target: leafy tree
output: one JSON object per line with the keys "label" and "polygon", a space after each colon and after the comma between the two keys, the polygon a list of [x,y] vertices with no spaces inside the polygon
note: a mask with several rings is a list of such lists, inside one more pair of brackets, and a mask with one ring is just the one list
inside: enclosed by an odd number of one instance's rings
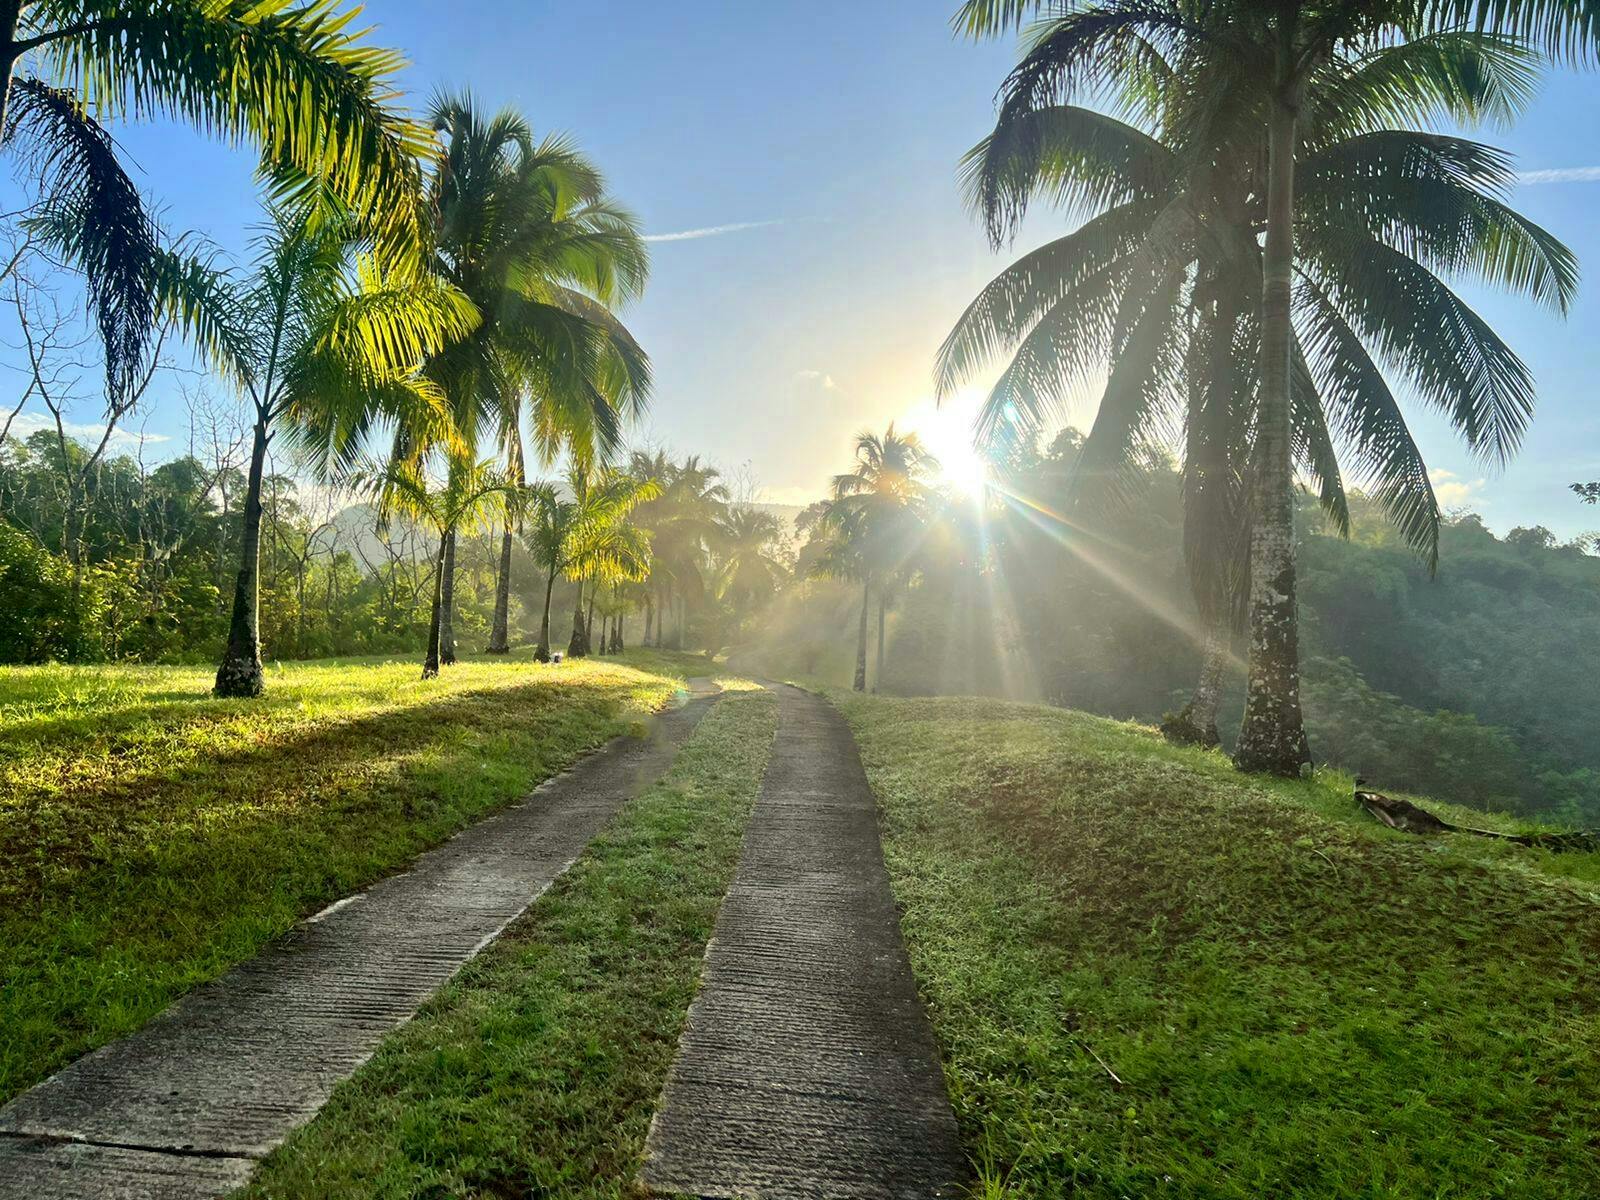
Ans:
{"label": "leafy tree", "polygon": [[782,557],[784,530],[782,522],[772,513],[744,505],[732,505],[721,519],[717,547],[718,564],[714,587],[716,597],[732,604],[736,612],[742,614],[771,599],[788,578],[788,568]]}
{"label": "leafy tree", "polygon": [[[480,430],[492,430],[504,456],[509,477],[524,482],[523,441],[530,439],[540,465],[548,467],[564,450],[585,463],[605,459],[619,450],[624,425],[644,411],[650,385],[650,362],[613,310],[643,291],[649,260],[633,217],[609,199],[599,171],[563,137],[536,142],[525,120],[509,109],[484,118],[469,95],[441,97],[433,106],[432,125],[445,138],[445,149],[431,179],[431,204],[436,215],[433,269],[472,300],[484,318],[472,334],[434,357],[427,372],[447,393],[460,434],[474,444]],[[502,530],[495,624],[488,649],[499,654],[506,650],[512,530]],[[445,548],[444,661],[453,661],[454,549]]]}
{"label": "leafy tree", "polygon": [[888,594],[894,580],[906,570],[918,545],[932,495],[929,481],[939,465],[923,448],[915,434],[899,434],[892,422],[883,435],[863,431],[856,439],[854,470],[834,477],[830,518],[849,550],[843,558],[859,576],[863,592],[854,690],[866,690],[866,634],[871,600],[875,589],[878,600],[878,638],[874,692],[883,674]]}
{"label": "leafy tree", "polygon": [[[104,344],[109,398],[114,402],[138,385],[158,315],[182,277],[97,116],[113,119],[178,118],[226,139],[258,147],[262,174],[280,203],[315,196],[355,216],[383,258],[414,257],[420,247],[419,158],[429,147],[428,131],[391,108],[400,55],[368,45],[335,0],[8,0],[0,5],[0,118],[11,148],[27,156],[42,181],[46,201],[32,222],[36,233],[83,271]],[[40,74],[17,74],[20,64]]]}
{"label": "leafy tree", "polygon": [[[589,653],[594,593],[607,584],[643,580],[650,572],[652,535],[629,517],[640,505],[656,498],[662,489],[652,480],[642,480],[614,468],[596,470],[578,465],[568,472],[567,485],[572,497],[569,527],[561,548],[562,570],[577,583],[572,635],[569,642],[568,657],[581,657]],[[584,585],[591,585],[589,615],[584,614]]]}
{"label": "leafy tree", "polygon": [[[1413,534],[1437,519],[1425,473],[1362,336],[1410,375],[1420,393],[1449,411],[1475,449],[1502,457],[1514,447],[1532,402],[1526,369],[1433,272],[1470,270],[1564,306],[1576,278],[1569,253],[1497,201],[1509,170],[1502,158],[1472,143],[1382,128],[1396,114],[1479,116],[1511,112],[1527,89],[1525,58],[1493,36],[1435,33],[1406,42],[1389,36],[1404,19],[1343,9],[1232,9],[1197,12],[1158,2],[1131,6],[1074,5],[1045,22],[1005,86],[996,133],[976,156],[976,188],[997,241],[1039,187],[1103,212],[1063,245],[1039,252],[984,298],[1006,322],[1031,326],[996,396],[999,410],[1041,379],[1048,388],[1085,369],[1102,341],[1115,362],[1102,411],[1112,451],[1127,444],[1184,359],[1171,338],[1173,311],[1193,302],[1184,285],[1189,254],[1172,252],[1207,223],[1206,245],[1223,260],[1202,279],[1250,264],[1238,277],[1260,282],[1251,513],[1252,689],[1237,759],[1246,767],[1292,774],[1307,757],[1299,710],[1291,493],[1293,448],[1325,458],[1293,418],[1314,386],[1349,414],[1340,424]],[[1053,101],[1105,85],[1120,90],[1130,108],[1152,113],[1167,145],[1100,115]],[[975,32],[1004,26],[1035,5],[973,2],[963,16]],[[1295,237],[1301,236],[1301,298],[1306,330],[1297,342],[1291,318]],[[1236,176],[1262,160],[1266,171],[1251,191],[1236,187]],[[1227,211],[1253,193],[1256,211]],[[1336,466],[1317,462],[1326,486]],[[1256,230],[1266,230],[1265,248],[1257,255]]]}
{"label": "leafy tree", "polygon": [[252,275],[240,283],[218,274],[209,281],[196,319],[209,358],[249,402],[255,420],[243,508],[243,532],[228,642],[214,686],[218,696],[255,696],[262,691],[258,594],[262,493],[268,447],[282,429],[305,459],[327,470],[353,464],[366,436],[385,418],[436,440],[451,437],[448,416],[437,389],[417,373],[425,356],[472,329],[477,316],[465,297],[423,273],[386,273],[375,259],[358,254],[347,229],[275,209],[260,235]]}
{"label": "leafy tree", "polygon": [[381,472],[366,471],[360,478],[376,495],[380,516],[386,520],[398,516],[425,522],[437,535],[439,550],[434,564],[431,611],[422,679],[437,677],[442,664],[441,641],[445,553],[457,531],[503,518],[519,497],[520,487],[496,470],[492,461],[448,464],[442,485],[431,481],[423,457],[396,458]]}

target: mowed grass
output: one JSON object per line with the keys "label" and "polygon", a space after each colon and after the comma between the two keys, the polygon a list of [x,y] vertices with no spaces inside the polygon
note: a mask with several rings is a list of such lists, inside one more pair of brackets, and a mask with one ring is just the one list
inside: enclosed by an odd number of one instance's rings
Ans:
{"label": "mowed grass", "polygon": [[[631,728],[674,696],[678,680],[600,659],[543,668],[523,659],[466,661],[423,683],[417,662],[374,659],[281,665],[270,670],[267,696],[254,702],[210,699],[211,671],[191,668],[20,668],[0,670],[0,1101],[27,1087],[78,1054],[137,1028],[181,993],[256,952],[301,917],[399,867],[471,821],[521,795],[587,749]],[[655,657],[651,663],[698,671],[697,660]]]}
{"label": "mowed grass", "polygon": [[947,1078],[982,1197],[1590,1198],[1600,1179],[1600,924],[1594,855],[1559,858],[1458,835],[1432,842],[1381,829],[1355,811],[1344,776],[1281,785],[1242,778],[1219,756],[1167,748],[1150,731],[1063,711],[979,700],[892,700],[837,695],[855,729],[883,814],[886,851],[914,967],[945,1057]]}
{"label": "mowed grass", "polygon": [[627,805],[561,879],[335,1093],[320,1115],[266,1160],[245,1195],[262,1200],[381,1197],[532,1196],[582,1200],[642,1196],[635,1184],[650,1118],[671,1064],[719,905],[736,867],[742,833],[757,792],[775,727],[776,703],[768,693],[734,693],[712,707],[663,781]]}

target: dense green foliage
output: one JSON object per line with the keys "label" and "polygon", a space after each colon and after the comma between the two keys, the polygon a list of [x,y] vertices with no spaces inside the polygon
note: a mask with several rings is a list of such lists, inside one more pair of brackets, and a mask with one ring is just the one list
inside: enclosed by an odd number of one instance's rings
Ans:
{"label": "dense green foliage", "polygon": [[[1518,530],[1497,539],[1471,514],[1445,520],[1441,531],[1439,572],[1433,577],[1372,503],[1355,494],[1349,541],[1329,530],[1311,497],[1302,497],[1298,554],[1303,565],[1302,616],[1307,657],[1304,697],[1313,755],[1393,789],[1422,791],[1477,807],[1556,813],[1578,824],[1600,824],[1600,749],[1585,719],[1600,707],[1600,561],[1577,546],[1558,546],[1541,530]],[[1184,568],[1181,479],[1175,467],[1158,456],[1145,459],[1137,500],[1090,524],[1063,519],[1080,441],[1070,432],[1020,467],[1003,504],[981,511],[969,501],[952,503],[926,532],[910,580],[890,617],[882,689],[902,694],[983,693],[1035,698],[1066,707],[1153,722],[1185,700],[1200,669],[1203,637]],[[770,670],[847,684],[859,596],[853,587],[817,581],[792,590],[770,609],[765,629],[742,650]],[[1229,671],[1223,728],[1237,728],[1244,669],[1236,658]]]}
{"label": "dense green foliage", "polygon": [[885,852],[912,960],[939,1042],[965,1144],[986,1197],[1474,1197],[1562,1198],[1589,1195],[1600,1163],[1596,1124],[1600,952],[1588,890],[1600,876],[1597,855],[1547,857],[1461,835],[1435,845],[1379,827],[1355,810],[1346,776],[1272,784],[1244,779],[1219,755],[1167,747],[1149,731],[1049,709],[975,700],[876,700],[839,693],[884,813]]}

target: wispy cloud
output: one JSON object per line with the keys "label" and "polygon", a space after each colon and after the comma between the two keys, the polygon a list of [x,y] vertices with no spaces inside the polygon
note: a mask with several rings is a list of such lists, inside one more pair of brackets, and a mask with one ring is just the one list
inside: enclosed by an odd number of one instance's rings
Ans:
{"label": "wispy cloud", "polygon": [[798,381],[817,382],[824,389],[830,391],[837,390],[837,384],[831,374],[820,370],[812,369],[803,369],[796,372],[795,377]]}
{"label": "wispy cloud", "polygon": [[1580,167],[1548,169],[1520,172],[1517,176],[1518,183],[1523,185],[1574,182],[1600,182],[1600,165]]}
{"label": "wispy cloud", "polygon": [[782,219],[732,223],[672,232],[644,235],[643,240],[647,242],[665,242],[693,240],[752,229],[776,226],[785,223]]}
{"label": "wispy cloud", "polygon": [[[10,430],[11,436],[20,440],[40,430],[55,430],[54,419],[46,414],[34,412],[23,412],[18,415]],[[171,439],[166,435],[117,428],[112,434],[108,444],[114,447],[124,447],[165,442]],[[69,438],[98,442],[104,431],[104,424],[82,423],[68,421],[63,423],[63,429]]]}

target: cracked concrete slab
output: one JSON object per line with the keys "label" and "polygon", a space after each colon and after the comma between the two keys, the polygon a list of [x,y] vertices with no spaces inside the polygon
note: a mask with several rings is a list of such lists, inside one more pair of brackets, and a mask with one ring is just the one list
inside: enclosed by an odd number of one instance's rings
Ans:
{"label": "cracked concrete slab", "polygon": [[875,805],[848,726],[828,701],[797,689],[775,686],[781,704],[778,730],[736,877],[720,911],[695,1000],[647,1142],[644,1182],[656,1192],[769,1200],[927,1200],[955,1195],[966,1172],[936,1047],[910,971],[879,840]]}
{"label": "cracked concrete slab", "polygon": [[183,997],[137,1032],[87,1055],[0,1109],[0,1197],[158,1197],[162,1200],[223,1195],[248,1177],[252,1165],[321,1108],[334,1088],[370,1056],[383,1036],[408,1019],[429,996],[542,894],[623,804],[663,775],[712,700],[711,689],[702,684],[688,704],[654,718],[645,737],[617,739],[539,787],[523,801],[478,823],[418,859],[414,866],[322,911],[255,958]]}

